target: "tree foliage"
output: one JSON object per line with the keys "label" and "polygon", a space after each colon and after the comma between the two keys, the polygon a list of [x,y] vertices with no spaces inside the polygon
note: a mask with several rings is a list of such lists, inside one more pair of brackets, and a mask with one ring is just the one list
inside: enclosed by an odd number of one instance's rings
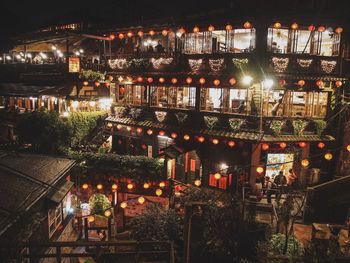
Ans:
{"label": "tree foliage", "polygon": [[108,199],[104,194],[95,194],[91,196],[89,200],[90,213],[104,216],[104,211],[110,208],[111,206],[111,204]]}

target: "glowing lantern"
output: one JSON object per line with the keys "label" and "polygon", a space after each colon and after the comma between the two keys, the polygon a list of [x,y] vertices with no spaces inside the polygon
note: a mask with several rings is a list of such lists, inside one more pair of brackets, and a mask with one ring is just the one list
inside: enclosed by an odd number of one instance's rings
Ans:
{"label": "glowing lantern", "polygon": [[194,183],[198,188],[201,184],[201,180],[197,179],[194,181]]}
{"label": "glowing lantern", "polygon": [[134,185],[132,183],[128,183],[130,184],[127,184],[127,188],[130,190],[134,188]]}
{"label": "glowing lantern", "polygon": [[228,144],[229,147],[234,147],[235,146],[235,142],[233,141],[229,141]]}
{"label": "glowing lantern", "polygon": [[282,86],[283,87],[286,83],[287,82],[283,79],[279,81],[280,86]]}
{"label": "glowing lantern", "polygon": [[144,189],[148,189],[150,186],[150,184],[148,183],[144,183],[143,186]]}
{"label": "glowing lantern", "polygon": [[176,185],[175,187],[175,191],[178,192],[182,190],[182,187],[180,185]]}
{"label": "glowing lantern", "polygon": [[119,124],[116,126],[119,131],[122,127],[123,126]]}
{"label": "glowing lantern", "polygon": [[305,81],[304,80],[300,80],[296,83],[300,86],[303,87],[305,85]]}
{"label": "glowing lantern", "polygon": [[245,22],[243,26],[244,26],[245,29],[249,29],[253,26],[252,25],[251,23],[247,21],[248,22]]}
{"label": "glowing lantern", "polygon": [[210,25],[208,28],[209,33],[210,32],[214,31],[215,27],[214,29],[214,26]]}
{"label": "glowing lantern", "polygon": [[86,183],[82,185],[82,187],[84,190],[88,189],[88,183],[87,185]]}
{"label": "glowing lantern", "polygon": [[164,136],[165,135],[165,131],[161,130],[161,132],[160,130],[158,134],[161,136]]}
{"label": "glowing lantern", "polygon": [[113,76],[110,76],[108,77],[109,81],[113,81],[114,77],[113,79]]}
{"label": "glowing lantern", "polygon": [[339,27],[338,26],[335,30],[335,32],[339,34],[343,32],[343,28]]}
{"label": "glowing lantern", "polygon": [[183,138],[184,138],[184,140],[188,141],[190,138],[191,137],[187,134],[185,134]]}
{"label": "glowing lantern", "polygon": [[205,78],[200,78],[199,81],[199,83],[203,85],[203,83],[204,85],[206,81]]}
{"label": "glowing lantern", "polygon": [[143,78],[140,76],[138,77],[137,78],[138,83],[139,82],[143,82]]}
{"label": "glowing lantern", "polygon": [[97,81],[94,83],[96,87],[99,87],[100,86],[100,82]]}
{"label": "glowing lantern", "polygon": [[88,81],[84,81],[83,84],[85,86],[87,86],[89,84]]}
{"label": "glowing lantern", "polygon": [[192,82],[192,78],[191,77],[187,77],[186,79],[186,83],[189,84],[193,83]]}
{"label": "glowing lantern", "polygon": [[303,159],[301,162],[301,164],[304,168],[305,167],[309,166],[309,161],[307,159]]}
{"label": "glowing lantern", "polygon": [[199,142],[202,143],[206,140],[205,139],[203,136],[199,136],[198,139]]}
{"label": "glowing lantern", "polygon": [[172,78],[171,80],[172,84],[175,84],[179,81],[175,78]]}
{"label": "glowing lantern", "polygon": [[215,85],[216,86],[220,85],[220,80],[216,79],[213,81],[214,86]]}
{"label": "glowing lantern", "polygon": [[349,153],[350,151],[350,145],[346,145],[348,146],[346,148]]}
{"label": "glowing lantern", "polygon": [[110,217],[111,215],[111,211],[110,210],[106,210],[104,213],[105,217]]}
{"label": "glowing lantern", "polygon": [[112,34],[110,34],[109,38],[111,39],[109,40],[114,40],[115,38],[116,37]]}
{"label": "glowing lantern", "polygon": [[228,32],[229,31],[233,29],[232,25],[228,24],[227,24],[225,28]]}
{"label": "glowing lantern", "polygon": [[215,179],[218,180],[221,178],[221,174],[219,173],[215,173],[214,176]]}
{"label": "glowing lantern", "polygon": [[163,31],[162,29],[162,34],[163,36],[167,36],[168,32],[165,28]]}
{"label": "glowing lantern", "polygon": [[138,33],[137,33],[139,37],[142,37],[144,33],[142,31],[138,31]]}
{"label": "glowing lantern", "polygon": [[318,81],[317,79],[316,84],[318,87],[322,87],[324,85],[323,81],[319,80]]}
{"label": "glowing lantern", "polygon": [[147,134],[150,135],[154,134],[153,133],[153,132],[150,128],[148,131],[147,129]]}
{"label": "glowing lantern", "polygon": [[166,80],[162,77],[160,77],[159,80],[160,83],[164,83],[165,81]]}
{"label": "glowing lantern", "polygon": [[153,79],[154,78],[151,77],[147,78],[147,81],[150,83],[154,82],[153,81]]}
{"label": "glowing lantern", "polygon": [[260,166],[256,168],[256,170],[258,174],[262,174],[264,172],[264,168]]}
{"label": "glowing lantern", "polygon": [[181,35],[185,33],[186,31],[182,26],[178,31]]}
{"label": "glowing lantern", "polygon": [[131,131],[132,128],[129,126],[127,126],[126,129],[127,131]]}
{"label": "glowing lantern", "polygon": [[236,80],[235,78],[230,78],[229,82],[231,86],[235,85],[237,81]]}
{"label": "glowing lantern", "polygon": [[323,32],[327,29],[323,26],[319,26],[321,27],[318,27],[318,32]]}
{"label": "glowing lantern", "polygon": [[105,86],[108,88],[110,85],[110,83],[109,82],[105,82]]}
{"label": "glowing lantern", "polygon": [[165,182],[160,182],[159,185],[160,188],[164,188],[165,186]]}
{"label": "glowing lantern", "polygon": [[155,35],[155,31],[154,30],[150,30],[149,33],[151,36]]}
{"label": "glowing lantern", "polygon": [[141,133],[142,132],[142,128],[137,128],[136,131],[137,133]]}
{"label": "glowing lantern", "polygon": [[298,28],[298,24],[297,23],[293,23],[291,26],[291,27],[293,30],[297,30]]}
{"label": "glowing lantern", "polygon": [[308,28],[309,31],[314,31],[315,30],[315,26],[314,25],[310,25]]}
{"label": "glowing lantern", "polygon": [[322,149],[326,146],[325,145],[323,142],[319,142],[317,146],[318,146],[318,148]]}
{"label": "glowing lantern", "polygon": [[95,217],[93,215],[89,215],[91,216],[88,216],[88,222],[92,223],[93,222],[95,221]]}
{"label": "glowing lantern", "polygon": [[131,38],[133,35],[133,33],[132,32],[128,32],[127,35],[127,37]]}
{"label": "glowing lantern", "polygon": [[266,151],[269,149],[269,145],[265,143],[263,145],[262,143],[262,148],[265,152]]}
{"label": "glowing lantern", "polygon": [[157,189],[155,192],[155,193],[157,196],[161,196],[163,192],[161,189]]}
{"label": "glowing lantern", "polygon": [[107,122],[107,127],[110,128],[114,127],[113,126],[113,124],[109,122],[108,124]]}
{"label": "glowing lantern", "polygon": [[326,153],[324,156],[324,158],[328,161],[332,159],[333,157],[334,156],[330,153]]}
{"label": "glowing lantern", "polygon": [[141,147],[144,151],[145,150],[147,149],[147,145],[143,144],[142,143]]}
{"label": "glowing lantern", "polygon": [[118,36],[119,39],[123,39],[124,38],[124,34],[122,33],[121,32]]}
{"label": "glowing lantern", "polygon": [[117,190],[118,189],[118,185],[117,184],[113,184],[111,188],[113,189],[111,190]]}
{"label": "glowing lantern", "polygon": [[277,22],[275,23],[274,24],[274,28],[276,29],[280,29],[281,27],[281,23]]}
{"label": "glowing lantern", "polygon": [[125,88],[124,87],[120,87],[119,89],[119,93],[122,94],[126,93],[125,92]]}
{"label": "glowing lantern", "polygon": [[145,198],[141,196],[138,198],[138,202],[141,204],[143,204],[145,202]]}
{"label": "glowing lantern", "polygon": [[335,82],[336,87],[341,87],[343,83],[341,83],[343,82],[339,80]]}
{"label": "glowing lantern", "polygon": [[287,144],[285,142],[281,142],[283,143],[280,143],[280,147],[283,149],[287,147]]}
{"label": "glowing lantern", "polygon": [[171,132],[171,137],[174,139],[176,139],[178,135],[176,134],[178,133],[173,132],[172,134]]}
{"label": "glowing lantern", "polygon": [[122,202],[120,205],[121,208],[124,209],[127,207],[127,203],[126,202]]}
{"label": "glowing lantern", "polygon": [[102,184],[98,184],[97,187],[98,191],[99,190],[103,189],[103,185]]}
{"label": "glowing lantern", "polygon": [[305,148],[306,147],[306,143],[304,142],[300,142],[299,145],[301,148]]}
{"label": "glowing lantern", "polygon": [[194,33],[198,33],[200,29],[198,28],[200,27],[196,26],[193,28],[193,31]]}
{"label": "glowing lantern", "polygon": [[216,145],[219,144],[219,140],[218,139],[214,139],[213,138],[212,143]]}

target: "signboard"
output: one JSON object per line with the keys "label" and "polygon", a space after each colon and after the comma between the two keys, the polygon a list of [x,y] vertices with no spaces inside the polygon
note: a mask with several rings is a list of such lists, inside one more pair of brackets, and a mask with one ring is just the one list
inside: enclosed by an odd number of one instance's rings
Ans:
{"label": "signboard", "polygon": [[128,217],[134,217],[143,214],[148,205],[152,203],[156,203],[162,205],[165,209],[168,208],[169,203],[169,199],[168,198],[152,196],[142,196],[145,198],[145,202],[142,204],[140,204],[137,199],[141,196],[140,195],[130,194],[126,194],[127,196],[127,201],[128,205],[125,209],[125,216]]}
{"label": "signboard", "polygon": [[80,58],[78,57],[69,57],[68,64],[69,73],[79,73],[80,71]]}

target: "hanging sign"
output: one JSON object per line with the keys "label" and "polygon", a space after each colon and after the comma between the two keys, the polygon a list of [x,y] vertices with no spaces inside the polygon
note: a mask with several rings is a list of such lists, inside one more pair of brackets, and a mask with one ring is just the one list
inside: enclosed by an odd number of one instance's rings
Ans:
{"label": "hanging sign", "polygon": [[80,71],[80,58],[76,57],[69,57],[68,65],[69,69],[69,73],[79,73]]}

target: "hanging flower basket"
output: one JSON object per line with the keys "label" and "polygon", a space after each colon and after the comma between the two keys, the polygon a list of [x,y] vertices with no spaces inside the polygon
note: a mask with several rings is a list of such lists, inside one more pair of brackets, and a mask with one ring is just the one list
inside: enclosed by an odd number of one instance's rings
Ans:
{"label": "hanging flower basket", "polygon": [[126,110],[126,108],[124,107],[115,107],[115,113],[116,117],[120,118],[123,117]]}
{"label": "hanging flower basket", "polygon": [[142,109],[132,108],[131,108],[129,113],[132,118],[134,119],[138,119],[140,116],[142,112]]}
{"label": "hanging flower basket", "polygon": [[175,115],[177,119],[179,124],[183,124],[187,119],[188,118],[188,114],[181,112],[177,112],[179,113],[175,113]]}
{"label": "hanging flower basket", "polygon": [[167,112],[161,111],[155,111],[155,114],[156,118],[159,122],[163,122],[165,119],[167,115]]}
{"label": "hanging flower basket", "polygon": [[293,120],[292,123],[294,131],[294,134],[297,135],[301,135],[305,132],[304,131],[308,124],[308,121],[302,120]]}
{"label": "hanging flower basket", "polygon": [[313,120],[313,122],[315,126],[316,134],[320,136],[321,136],[323,132],[327,126],[327,122],[323,120]]}
{"label": "hanging flower basket", "polygon": [[241,128],[243,124],[245,124],[246,121],[243,119],[238,119],[233,118],[229,119],[229,124],[231,128],[233,131],[237,131],[241,129],[239,128]]}
{"label": "hanging flower basket", "polygon": [[277,136],[281,134],[281,131],[285,123],[285,121],[279,120],[273,120],[270,125],[270,130],[272,131],[273,135]]}
{"label": "hanging flower basket", "polygon": [[213,116],[204,116],[204,120],[206,125],[209,129],[211,129],[216,125],[219,120],[217,117]]}

